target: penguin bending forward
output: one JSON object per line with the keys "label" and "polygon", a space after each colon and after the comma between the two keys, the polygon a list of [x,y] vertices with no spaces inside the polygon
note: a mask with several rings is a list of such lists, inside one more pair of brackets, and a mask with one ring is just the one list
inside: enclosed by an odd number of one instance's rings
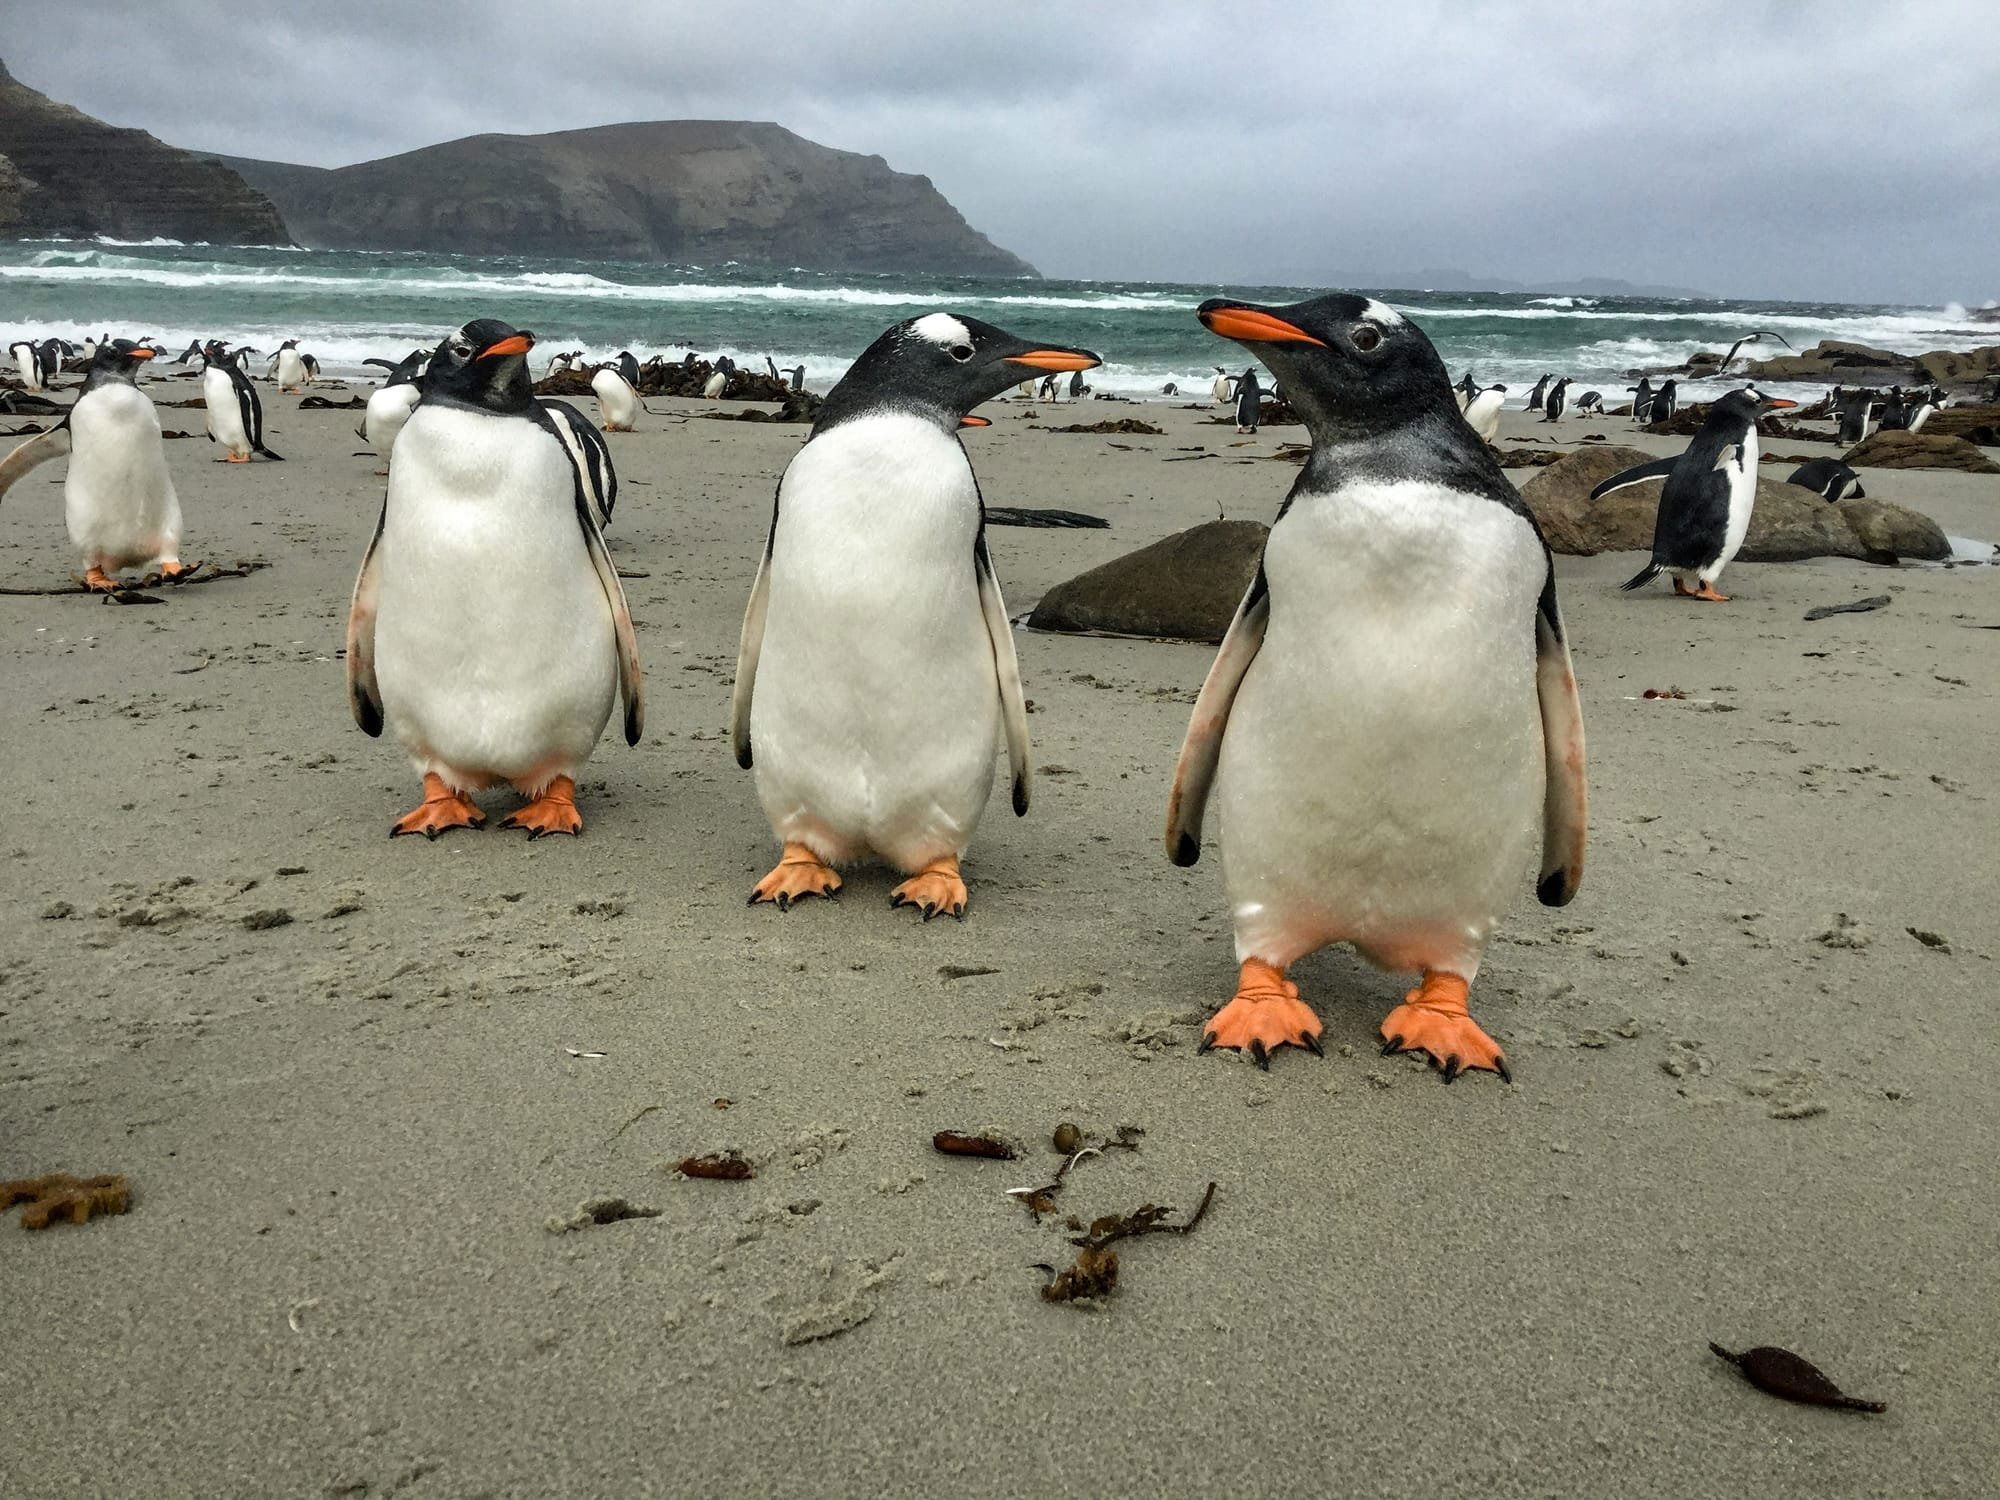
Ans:
{"label": "penguin bending forward", "polygon": [[1425,334],[1392,309],[1360,296],[1330,294],[1281,308],[1212,299],[1197,311],[1209,331],[1250,345],[1278,377],[1312,434],[1313,450],[1270,530],[1261,562],[1203,685],[1180,755],[1167,813],[1166,851],[1176,865],[1196,863],[1210,794],[1220,809],[1227,890],[1241,975],[1235,996],[1209,1021],[1203,1046],[1246,1049],[1261,1064],[1287,1043],[1319,1052],[1320,1021],[1285,974],[1290,964],[1328,944],[1347,941],[1376,966],[1422,976],[1379,1027],[1385,1052],[1425,1052],[1447,1082],[1467,1068],[1508,1073],[1502,1051],[1467,1014],[1467,994],[1499,912],[1540,849],[1538,898],[1556,907],[1572,900],[1583,876],[1586,812],[1584,731],[1548,550],[1527,507],[1457,412],[1445,368]]}
{"label": "penguin bending forward", "polygon": [[347,682],[351,709],[364,733],[379,737],[387,721],[424,780],[424,801],[391,828],[392,836],[481,826],[486,818],[467,793],[505,782],[531,801],[500,824],[540,835],[581,832],[574,782],[622,694],[626,742],[636,745],[643,727],[642,681],[632,622],[588,492],[591,474],[560,429],[568,424],[534,400],[525,360],[534,338],[494,319],[472,321],[439,343],[422,378],[422,398],[398,436],[385,504],[355,584],[347,636]]}
{"label": "penguin bending forward", "polygon": [[157,567],[163,582],[182,580],[202,565],[180,563],[181,508],[166,463],[160,425],[152,402],[137,387],[137,370],[155,351],[121,338],[101,344],[78,397],[58,425],[14,448],[0,464],[0,496],[37,465],[68,452],[70,461],[64,487],[66,528],[86,567],[85,586],[110,593],[122,586],[111,574],[130,566]]}
{"label": "penguin bending forward", "polygon": [[1025,706],[1011,629],[986,543],[982,495],[958,432],[975,406],[1010,389],[1025,371],[1079,372],[1100,362],[1088,351],[1032,343],[975,319],[935,311],[890,327],[859,357],[827,397],[812,431],[780,480],[769,537],[744,617],[732,715],[732,741],[738,765],[754,769],[759,796],[783,853],[749,898],[779,906],[841,888],[833,865],[876,855],[909,877],[894,889],[890,905],[962,917],[968,898],[959,864],[990,795],[995,751],[1005,735],[1016,815],[1029,807],[1029,751]]}
{"label": "penguin bending forward", "polygon": [[1673,572],[1675,594],[1712,602],[1728,602],[1715,585],[1744,542],[1755,501],[1759,459],[1757,419],[1765,412],[1796,407],[1795,401],[1765,396],[1753,387],[1744,387],[1715,401],[1704,424],[1683,453],[1633,467],[1603,481],[1589,494],[1592,502],[1629,485],[1664,476],[1651,558],[1621,589],[1631,591],[1650,583],[1663,571]]}
{"label": "penguin bending forward", "polygon": [[599,368],[591,375],[591,388],[598,402],[604,432],[634,432],[641,403],[636,390],[639,374],[637,359],[628,351],[621,351],[615,362]]}

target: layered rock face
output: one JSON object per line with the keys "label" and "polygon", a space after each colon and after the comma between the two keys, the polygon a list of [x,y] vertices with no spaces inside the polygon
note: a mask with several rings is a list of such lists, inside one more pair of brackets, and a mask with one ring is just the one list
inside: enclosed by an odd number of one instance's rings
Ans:
{"label": "layered rock face", "polygon": [[55,101],[13,79],[0,64],[0,237],[156,238],[236,244],[288,244],[292,238],[276,207],[233,171],[209,159],[166,145],[142,130],[117,128]]}
{"label": "layered rock face", "polygon": [[713,264],[731,260],[832,270],[1031,276],[1036,270],[971,228],[925,177],[892,171],[882,159],[820,146],[772,123],[663,120],[531,136],[481,135],[334,170],[220,157],[276,202],[300,242],[311,246],[658,260]]}

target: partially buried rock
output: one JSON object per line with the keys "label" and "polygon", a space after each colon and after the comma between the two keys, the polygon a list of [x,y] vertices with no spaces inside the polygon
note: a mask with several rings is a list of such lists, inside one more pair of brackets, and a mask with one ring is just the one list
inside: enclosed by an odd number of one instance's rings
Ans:
{"label": "partially buried rock", "polygon": [[1852,468],[1869,467],[1891,469],[1937,469],[1980,474],[2000,474],[2000,465],[1988,458],[1972,443],[1961,437],[1894,430],[1877,431],[1848,452],[1842,461]]}
{"label": "partially buried rock", "polygon": [[[1912,510],[1874,499],[1829,503],[1812,491],[1760,475],[1753,514],[1740,559],[1753,562],[1783,562],[1831,555],[1884,563],[1903,557],[1935,561],[1951,556],[1950,542],[1932,520]],[[1608,551],[1650,550],[1662,481],[1647,481],[1591,502],[1590,491],[1603,480],[1634,466],[1653,461],[1654,456],[1632,448],[1614,446],[1575,453],[1531,477],[1520,490],[1554,552],[1586,556]]]}
{"label": "partially buried rock", "polygon": [[1045,595],[1029,617],[1029,628],[1066,633],[1091,633],[1219,643],[1256,571],[1269,528],[1252,521],[1215,521],[1183,531],[1062,583]]}

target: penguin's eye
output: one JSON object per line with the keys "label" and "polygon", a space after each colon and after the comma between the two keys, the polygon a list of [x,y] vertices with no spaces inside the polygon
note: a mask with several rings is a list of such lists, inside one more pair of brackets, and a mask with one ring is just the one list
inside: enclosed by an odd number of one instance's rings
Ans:
{"label": "penguin's eye", "polygon": [[1357,350],[1364,353],[1371,352],[1380,346],[1382,339],[1382,333],[1372,325],[1364,323],[1355,327],[1350,333],[1350,341]]}
{"label": "penguin's eye", "polygon": [[451,353],[461,359],[469,357],[472,352],[471,346],[464,342],[456,342],[451,347]]}
{"label": "penguin's eye", "polygon": [[950,346],[947,352],[954,361],[961,363],[969,361],[974,356],[974,349],[968,344],[961,343]]}

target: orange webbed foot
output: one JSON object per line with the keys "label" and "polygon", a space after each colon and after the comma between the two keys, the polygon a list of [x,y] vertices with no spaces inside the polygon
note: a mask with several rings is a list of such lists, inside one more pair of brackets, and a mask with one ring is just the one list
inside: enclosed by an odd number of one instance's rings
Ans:
{"label": "orange webbed foot", "polygon": [[1208,1022],[1200,1051],[1205,1052],[1218,1047],[1248,1051],[1260,1068],[1268,1069],[1270,1053],[1291,1044],[1324,1055],[1318,1039],[1323,1026],[1313,1010],[1298,998],[1297,985],[1286,979],[1282,970],[1260,959],[1243,961],[1236,995]]}
{"label": "orange webbed foot", "polygon": [[90,590],[104,592],[115,592],[123,586],[117,580],[106,574],[100,566],[94,564],[88,567],[84,581],[85,587]]}
{"label": "orange webbed foot", "polygon": [[569,776],[558,776],[530,803],[508,815],[499,825],[503,829],[526,829],[532,839],[559,834],[575,836],[582,831],[583,821],[575,806],[575,783]]}
{"label": "orange webbed foot", "polygon": [[175,561],[162,564],[158,574],[158,581],[164,583],[173,583],[184,582],[205,565],[201,560],[189,565]]}
{"label": "orange webbed foot", "polygon": [[1699,589],[1690,593],[1688,597],[1698,600],[1710,602],[1729,602],[1731,596],[1720,593],[1711,582],[1704,581]]}
{"label": "orange webbed foot", "polygon": [[1463,1070],[1482,1069],[1497,1072],[1504,1081],[1513,1082],[1500,1047],[1470,1018],[1466,1002],[1470,987],[1462,976],[1427,970],[1421,983],[1381,1023],[1384,1056],[1405,1051],[1425,1052],[1448,1084]]}
{"label": "orange webbed foot", "polygon": [[462,793],[451,788],[436,773],[426,773],[424,778],[425,796],[422,803],[392,826],[391,837],[419,833],[432,840],[455,828],[479,828],[485,821],[486,815]]}
{"label": "orange webbed foot", "polygon": [[968,891],[960,875],[957,857],[947,856],[933,861],[894,889],[890,897],[891,908],[910,906],[920,909],[925,923],[941,913],[962,920],[968,900]]}
{"label": "orange webbed foot", "polygon": [[792,903],[816,896],[831,899],[843,885],[840,876],[803,843],[789,842],[784,846],[779,863],[752,889],[747,905],[773,903],[781,912],[788,911]]}

